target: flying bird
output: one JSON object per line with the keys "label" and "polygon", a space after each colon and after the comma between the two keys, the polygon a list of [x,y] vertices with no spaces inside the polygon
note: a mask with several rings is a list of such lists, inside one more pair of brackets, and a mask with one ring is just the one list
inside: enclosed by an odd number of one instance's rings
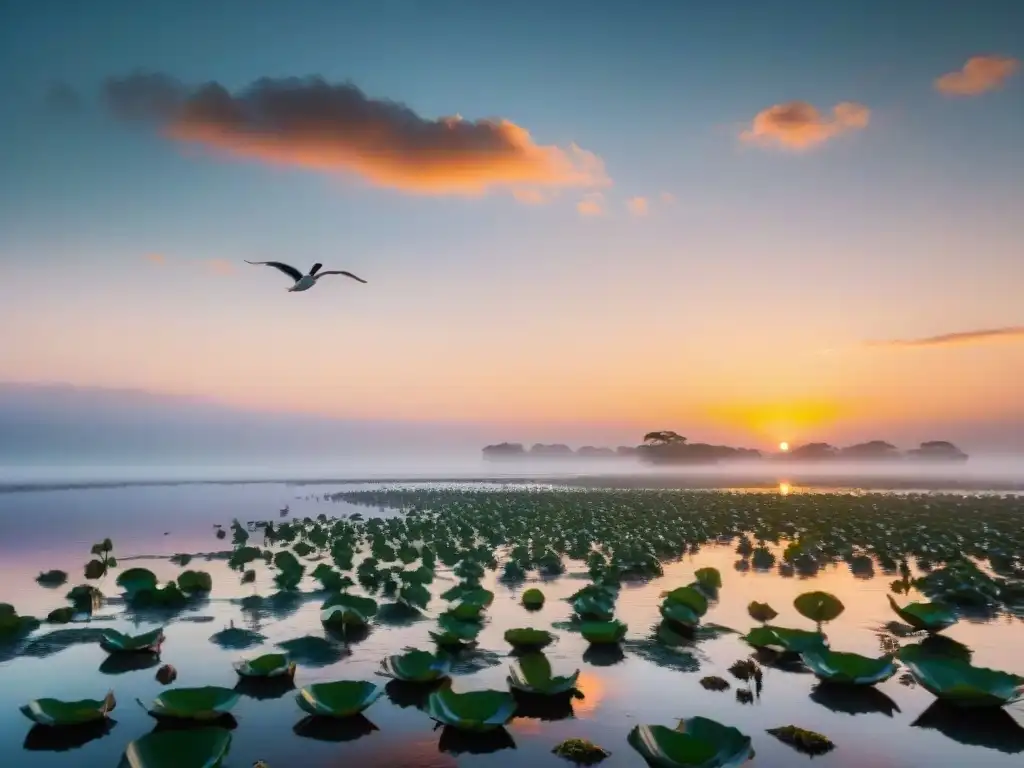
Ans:
{"label": "flying bird", "polygon": [[303,275],[299,270],[287,264],[275,261],[253,262],[246,260],[248,264],[270,266],[291,277],[294,281],[294,285],[286,290],[290,292],[298,292],[305,291],[313,287],[319,279],[327,275],[343,275],[364,284],[368,282],[347,271],[330,271],[318,272],[323,265],[319,263],[314,264],[307,275]]}

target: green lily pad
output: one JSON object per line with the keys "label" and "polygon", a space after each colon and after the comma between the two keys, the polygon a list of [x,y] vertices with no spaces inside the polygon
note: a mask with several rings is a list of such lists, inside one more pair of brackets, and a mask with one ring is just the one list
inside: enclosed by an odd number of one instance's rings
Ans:
{"label": "green lily pad", "polygon": [[687,628],[695,628],[700,622],[701,616],[697,613],[689,606],[679,602],[670,602],[666,600],[658,609],[663,618]]}
{"label": "green lily pad", "polygon": [[154,590],[158,582],[156,575],[148,569],[144,568],[130,568],[120,573],[115,583],[122,588],[129,596],[144,590]]}
{"label": "green lily pad", "polygon": [[505,691],[487,690],[457,694],[448,687],[431,693],[425,709],[428,715],[437,722],[463,731],[482,732],[490,731],[503,727],[515,713],[516,703],[511,694]]}
{"label": "green lily pad", "polygon": [[286,654],[271,653],[262,655],[253,659],[236,662],[233,666],[237,673],[242,677],[261,678],[294,677],[296,664],[290,661]]}
{"label": "green lily pad", "polygon": [[680,604],[687,607],[699,618],[705,615],[708,609],[708,601],[704,594],[690,586],[686,586],[668,592],[664,597],[663,605]]}
{"label": "green lily pad", "polygon": [[827,646],[827,640],[823,634],[816,632],[766,625],[751,629],[742,639],[754,648],[765,648],[798,654],[816,649],[823,646]]}
{"label": "green lily pad", "polygon": [[952,626],[957,623],[958,619],[957,613],[949,606],[940,603],[928,602],[913,602],[901,607],[900,607],[890,594],[887,599],[893,611],[905,622],[915,629],[926,631],[930,633],[937,633]]}
{"label": "green lily pad", "polygon": [[704,587],[714,590],[722,589],[722,580],[720,571],[716,568],[712,567],[704,567],[695,571],[694,576],[695,580]]}
{"label": "green lily pad", "polygon": [[768,604],[754,601],[747,606],[748,614],[756,621],[766,623],[777,617],[778,613]]}
{"label": "green lily pad", "polygon": [[537,652],[519,657],[511,666],[507,681],[510,687],[514,690],[525,693],[549,696],[562,694],[571,691],[575,688],[580,673],[578,669],[570,676],[553,676],[549,660],[543,653]]}
{"label": "green lily pad", "polygon": [[977,667],[962,659],[932,654],[918,644],[902,647],[899,657],[919,684],[939,699],[961,707],[999,707],[1024,700],[1024,677],[988,668]]}
{"label": "green lily pad", "polygon": [[64,571],[55,569],[40,573],[36,578],[37,583],[46,587],[59,587],[66,583],[69,575]]}
{"label": "green lily pad", "polygon": [[413,650],[404,654],[387,656],[381,663],[382,675],[402,681],[420,683],[433,682],[448,676],[451,669],[451,662],[447,658],[438,656],[427,651]]}
{"label": "green lily pad", "polygon": [[384,692],[383,688],[367,681],[336,681],[338,682],[319,683],[302,688],[297,695],[297,702],[302,709],[311,715],[338,718],[350,717],[359,714],[375,702]]}
{"label": "green lily pad", "polygon": [[268,638],[260,633],[248,629],[231,626],[210,636],[209,641],[223,648],[229,649],[242,650],[262,644]]}
{"label": "green lily pad", "polygon": [[593,644],[612,644],[619,643],[626,635],[628,627],[625,623],[618,620],[608,621],[583,621],[578,626],[579,632],[587,641]]}
{"label": "green lily pad", "polygon": [[540,589],[535,588],[531,588],[524,591],[521,598],[521,602],[523,606],[529,609],[539,609],[544,605],[545,597]]}
{"label": "green lily pad", "polygon": [[844,612],[845,607],[839,599],[829,593],[821,591],[813,591],[799,595],[794,601],[794,606],[801,615],[819,624],[833,620]]}
{"label": "green lily pad", "polygon": [[550,632],[533,628],[515,628],[507,630],[504,634],[504,640],[515,648],[524,650],[531,649],[539,650],[551,644],[555,640],[555,636]]}
{"label": "green lily pad", "polygon": [[330,597],[323,603],[320,614],[322,623],[327,626],[358,627],[366,627],[378,611],[377,602],[371,598],[344,593],[340,593]]}
{"label": "green lily pad", "polygon": [[823,647],[800,654],[804,664],[820,679],[828,682],[852,685],[873,685],[889,679],[895,675],[898,670],[898,664],[888,655],[877,658],[868,657],[853,653],[832,651]]}
{"label": "green lily pad", "polygon": [[208,592],[212,591],[212,578],[209,573],[203,571],[187,570],[180,573],[177,579],[177,583],[180,590],[186,594],[190,594]]}
{"label": "green lily pad", "polygon": [[442,647],[456,647],[472,643],[482,629],[482,625],[476,622],[461,621],[449,615],[441,615],[438,620],[438,625],[441,631],[429,633],[434,642]]}
{"label": "green lily pad", "polygon": [[116,706],[116,701],[113,692],[109,692],[103,700],[91,700],[65,701],[49,698],[33,700],[20,708],[21,713],[37,724],[53,727],[82,725],[105,719]]}
{"label": "green lily pad", "polygon": [[192,688],[177,688],[164,691],[155,698],[149,711],[152,716],[185,720],[208,721],[215,720],[230,712],[240,698],[238,693],[230,689],[213,686]]}
{"label": "green lily pad", "polygon": [[658,725],[642,725],[634,727],[628,737],[629,744],[640,753],[652,768],[732,768],[743,764],[754,755],[750,738],[735,728],[726,726],[710,719],[698,716],[684,720],[674,729]]}
{"label": "green lily pad", "polygon": [[109,653],[144,652],[159,653],[165,638],[163,627],[137,635],[130,635],[111,629],[105,629],[99,641],[102,648]]}
{"label": "green lily pad", "polygon": [[230,732],[222,728],[202,728],[196,729],[154,732],[145,735],[129,744],[126,749],[119,768],[220,768],[230,748],[232,738]]}

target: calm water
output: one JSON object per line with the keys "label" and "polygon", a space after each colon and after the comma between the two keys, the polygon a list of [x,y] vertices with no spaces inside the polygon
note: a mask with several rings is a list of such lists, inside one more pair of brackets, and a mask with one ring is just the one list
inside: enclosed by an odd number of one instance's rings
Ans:
{"label": "calm water", "polygon": [[[780,612],[779,625],[810,628],[791,606],[795,595],[813,588],[833,592],[848,606],[844,615],[827,627],[834,648],[875,655],[883,651],[876,629],[893,618],[885,599],[889,578],[857,579],[842,565],[809,580],[733,569],[736,556],[729,548],[710,548],[665,568],[665,576],[647,584],[624,586],[616,612],[631,627],[622,657],[592,657],[580,636],[555,628],[560,640],[546,651],[557,674],[582,669],[579,686],[586,698],[574,702],[571,715],[557,721],[517,716],[507,729],[514,744],[487,755],[464,750],[499,747],[454,742],[413,706],[384,696],[365,713],[373,728],[337,735],[347,741],[321,741],[292,732],[303,715],[290,692],[277,699],[242,698],[234,712],[238,722],[227,767],[247,768],[260,758],[275,768],[368,765],[396,768],[456,766],[571,765],[549,753],[554,745],[569,737],[589,738],[614,753],[602,766],[643,766],[643,761],[626,743],[627,732],[637,723],[675,725],[675,719],[700,714],[740,728],[754,739],[757,767],[788,768],[810,760],[763,732],[789,723],[828,734],[838,748],[813,762],[823,768],[916,768],[920,766],[1021,766],[1024,731],[1011,720],[988,715],[980,724],[932,707],[932,695],[900,684],[898,676],[858,698],[828,696],[811,675],[766,668],[762,696],[749,705],[737,701],[727,669],[751,650],[730,634],[700,643],[691,662],[653,652],[646,639],[659,618],[660,592],[689,582],[694,569],[711,564],[721,570],[725,586],[706,620],[745,631],[752,625],[744,607],[752,600],[768,601]],[[357,507],[318,499],[335,488],[261,484],[164,486],[0,494],[0,602],[12,602],[22,614],[42,615],[65,604],[64,593],[79,579],[91,543],[109,535],[122,568],[141,564],[165,579],[181,570],[164,558],[130,562],[130,555],[167,555],[228,549],[231,541],[215,539],[213,523],[277,518],[279,508],[290,504],[291,516],[349,513]],[[0,749],[20,768],[115,766],[127,742],[152,730],[155,723],[134,701],[150,702],[163,688],[154,678],[155,668],[130,671],[111,670],[105,653],[94,643],[62,647],[46,625],[19,648],[0,647]],[[258,612],[244,611],[237,601],[246,595],[274,593],[267,569],[257,567],[258,583],[243,586],[222,561],[197,559],[189,566],[209,570],[215,583],[212,598],[168,622],[162,661],[178,668],[176,686],[237,685],[231,661],[270,651],[276,643],[307,635],[324,636],[317,612],[323,595],[301,598]],[[503,631],[519,625],[546,628],[571,616],[571,606],[562,600],[586,582],[579,563],[564,576],[541,583],[536,578],[512,589],[489,578],[487,586],[497,594],[479,645],[456,669],[455,690],[504,688],[509,659]],[[33,697],[99,698],[112,687],[119,702],[110,734],[71,751],[24,750],[31,724],[16,708]],[[372,679],[382,657],[409,647],[431,648],[429,619],[402,626],[378,624],[343,657],[299,665],[297,685],[339,679]],[[1024,622],[1003,618],[991,624],[962,622],[945,633],[972,648],[974,663],[1024,674]],[[241,652],[222,649],[208,639],[231,622],[260,631],[268,638],[263,647]],[[145,616],[126,616],[115,602],[96,616],[93,625],[135,632],[156,628]],[[542,611],[529,614],[516,603],[522,589],[540,585],[549,599]],[[72,574],[68,585],[51,591],[34,583],[36,573],[58,567]],[[733,691],[705,692],[698,680],[713,673],[730,679]],[[430,591],[440,595],[455,579],[441,569]],[[99,588],[116,595],[116,570]]]}

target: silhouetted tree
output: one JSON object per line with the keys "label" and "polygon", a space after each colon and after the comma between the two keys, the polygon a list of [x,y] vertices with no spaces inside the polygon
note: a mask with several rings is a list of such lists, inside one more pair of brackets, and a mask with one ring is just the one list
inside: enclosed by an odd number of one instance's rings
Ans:
{"label": "silhouetted tree", "polygon": [[784,455],[793,461],[816,461],[834,458],[837,456],[837,449],[833,446],[827,443],[819,442],[813,442],[797,447],[787,454]]}
{"label": "silhouetted tree", "polygon": [[677,432],[668,430],[650,432],[644,435],[643,442],[649,445],[673,445],[685,443],[687,438],[680,435]]}
{"label": "silhouetted tree", "polygon": [[545,444],[537,443],[532,446],[529,452],[531,455],[548,456],[557,456],[561,457],[570,456],[574,453],[569,446],[564,444]]}
{"label": "silhouetted tree", "polygon": [[907,453],[908,458],[916,459],[954,461],[966,461],[969,455],[962,451],[956,446],[950,442],[946,441],[927,441],[920,444],[919,448],[910,450]]}
{"label": "silhouetted tree", "polygon": [[900,451],[893,445],[883,440],[873,440],[867,442],[853,445],[841,449],[839,453],[840,458],[856,460],[889,460],[901,458]]}
{"label": "silhouetted tree", "polygon": [[523,445],[519,443],[511,443],[506,442],[498,444],[490,445],[484,447],[483,452],[485,458],[495,458],[516,457],[525,455],[525,450]]}

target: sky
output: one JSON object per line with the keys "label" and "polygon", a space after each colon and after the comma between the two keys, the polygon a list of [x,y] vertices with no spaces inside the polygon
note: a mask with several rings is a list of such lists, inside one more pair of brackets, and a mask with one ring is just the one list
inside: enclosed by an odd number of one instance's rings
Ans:
{"label": "sky", "polygon": [[[0,344],[0,382],[65,384],[205,398],[244,409],[384,421],[507,425],[509,436],[529,440],[531,431],[620,435],[672,428],[692,438],[762,447],[818,439],[838,442],[881,437],[912,442],[951,435],[980,446],[1018,441],[1024,427],[1024,182],[1024,4],[1011,0],[691,3],[666,0],[498,4],[451,0],[313,1],[94,0],[86,5],[39,0],[0,6],[0,328],[17,330]],[[310,292],[289,293],[287,276],[244,259],[349,270],[368,283],[328,275]]]}

